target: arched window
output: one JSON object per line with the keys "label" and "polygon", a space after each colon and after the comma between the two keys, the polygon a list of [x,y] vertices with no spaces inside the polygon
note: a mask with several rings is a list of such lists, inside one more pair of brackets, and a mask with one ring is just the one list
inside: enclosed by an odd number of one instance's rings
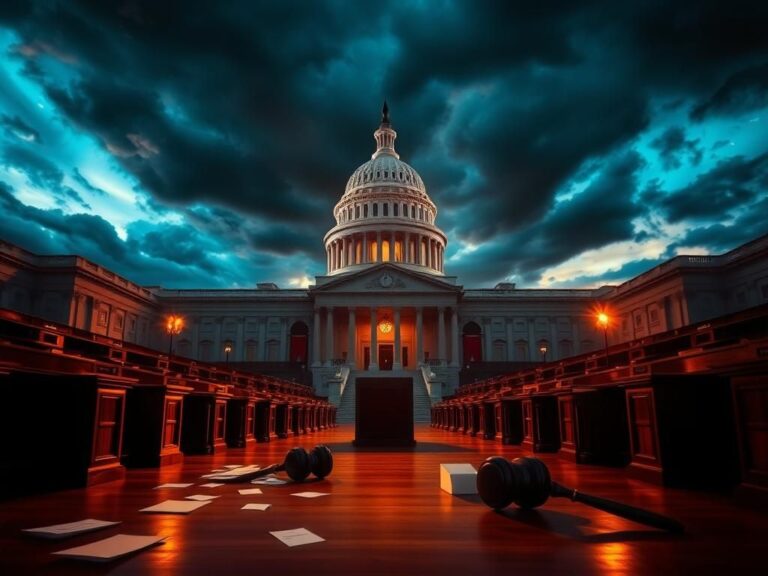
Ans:
{"label": "arched window", "polygon": [[388,216],[388,205],[389,204],[385,203],[383,205],[383,216]]}
{"label": "arched window", "polygon": [[245,360],[249,362],[253,362],[257,360],[258,341],[252,339],[246,340],[245,349]]}
{"label": "arched window", "polygon": [[308,337],[309,330],[307,324],[302,321],[297,321],[291,326],[290,333],[291,342],[290,343],[290,356],[289,361],[303,364],[307,363]]}
{"label": "arched window", "polygon": [[189,358],[191,355],[191,343],[188,339],[179,340],[177,350],[177,355],[180,356]]}
{"label": "arched window", "polygon": [[378,216],[378,203],[374,203],[373,206],[373,215],[374,217]]}
{"label": "arched window", "polygon": [[411,205],[411,218],[413,219],[417,218],[416,217],[415,213],[416,215],[415,207],[414,205]]}
{"label": "arched window", "polygon": [[527,340],[520,339],[515,341],[515,361],[520,362],[525,362],[529,360],[528,356],[529,348]]}
{"label": "arched window", "polygon": [[483,359],[482,355],[481,328],[476,322],[468,322],[464,327],[462,332],[463,348],[463,361],[465,365],[477,362],[481,362]]}
{"label": "arched window", "polygon": [[497,362],[501,362],[506,361],[506,341],[502,339],[497,339],[493,341],[493,361]]}
{"label": "arched window", "polygon": [[355,207],[355,218],[358,219],[360,218],[360,207],[361,206],[357,205]]}
{"label": "arched window", "polygon": [[363,208],[363,217],[366,218],[368,217],[368,206],[366,203]]}
{"label": "arched window", "polygon": [[280,344],[278,340],[272,339],[267,341],[267,361],[272,362],[276,362],[281,360],[279,356]]}
{"label": "arched window", "polygon": [[213,342],[209,340],[202,340],[199,344],[199,360],[207,362],[212,360],[212,354]]}
{"label": "arched window", "polygon": [[393,216],[397,217],[399,214],[398,215],[399,208],[399,204],[395,203],[394,205],[393,203]]}
{"label": "arched window", "polygon": [[559,357],[562,358],[566,358],[570,357],[574,355],[573,344],[571,340],[566,339],[558,341]]}

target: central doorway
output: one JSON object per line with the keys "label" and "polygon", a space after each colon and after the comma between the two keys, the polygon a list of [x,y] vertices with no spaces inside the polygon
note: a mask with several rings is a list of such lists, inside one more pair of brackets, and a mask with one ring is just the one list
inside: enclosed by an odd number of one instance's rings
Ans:
{"label": "central doorway", "polygon": [[379,347],[379,370],[392,370],[393,363],[394,349],[393,344],[380,344]]}

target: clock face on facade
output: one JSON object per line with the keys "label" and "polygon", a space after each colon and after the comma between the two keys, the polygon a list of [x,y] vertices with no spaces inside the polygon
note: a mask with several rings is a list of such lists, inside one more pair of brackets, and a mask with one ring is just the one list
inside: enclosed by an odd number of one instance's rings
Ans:
{"label": "clock face on facade", "polygon": [[379,282],[381,286],[387,288],[393,285],[393,279],[391,275],[387,273],[385,273],[380,277]]}

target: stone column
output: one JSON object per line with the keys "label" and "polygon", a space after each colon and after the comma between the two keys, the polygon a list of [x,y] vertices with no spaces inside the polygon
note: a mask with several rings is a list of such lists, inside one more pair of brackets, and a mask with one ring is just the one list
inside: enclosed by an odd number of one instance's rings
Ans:
{"label": "stone column", "polygon": [[321,358],[320,327],[320,309],[315,307],[314,311],[313,334],[313,353],[312,364],[314,367],[318,367],[322,365]]}
{"label": "stone column", "polygon": [[417,365],[423,362],[423,312],[422,307],[416,307],[416,325],[415,329],[416,343],[416,363]]}
{"label": "stone column", "polygon": [[550,333],[551,335],[549,349],[547,356],[547,359],[551,361],[559,359],[559,352],[557,336],[557,318],[555,317],[550,319]]}
{"label": "stone column", "polygon": [[378,371],[378,356],[377,333],[377,308],[371,306],[370,311],[370,356],[369,371]]}
{"label": "stone column", "polygon": [[513,334],[514,327],[514,323],[513,319],[507,319],[506,323],[507,345],[507,361],[515,361],[515,355],[514,332]]}
{"label": "stone column", "polygon": [[573,342],[573,352],[575,356],[581,353],[581,344],[579,328],[579,322],[578,318],[571,318],[571,326]]}
{"label": "stone column", "polygon": [[405,248],[404,253],[404,257],[403,261],[406,263],[411,263],[410,252],[410,233],[405,231],[404,242]]}
{"label": "stone column", "polygon": [[327,314],[326,317],[326,351],[325,366],[332,366],[334,348],[333,321],[333,307],[326,307]]}
{"label": "stone column", "polygon": [[451,310],[451,359],[450,366],[455,367],[459,367],[459,348],[458,325],[458,317],[457,310],[454,306]]}
{"label": "stone column", "polygon": [[535,337],[535,318],[528,318],[528,327],[529,361],[533,362],[537,361],[539,352]]}
{"label": "stone column", "polygon": [[281,332],[280,343],[280,361],[290,361],[288,347],[288,326],[289,318],[282,318],[280,321],[280,328]]}
{"label": "stone column", "polygon": [[393,370],[398,370],[402,369],[401,348],[401,333],[400,310],[399,308],[394,308],[393,312],[394,320],[394,328],[395,332],[394,337],[394,353]]}
{"label": "stone column", "polygon": [[266,337],[266,331],[267,317],[262,317],[258,319],[259,323],[259,333],[258,340],[257,357],[257,361],[265,361]]}
{"label": "stone column", "polygon": [[356,326],[355,309],[350,306],[348,313],[348,340],[347,363],[354,369],[356,366]]}
{"label": "stone column", "polygon": [[236,342],[235,341],[234,360],[237,361],[245,361],[245,340],[244,336],[245,326],[245,317],[239,317],[238,320]]}
{"label": "stone column", "polygon": [[485,340],[484,344],[485,350],[483,356],[484,361],[493,361],[493,350],[492,327],[492,322],[490,318],[485,318],[483,324],[484,340]]}
{"label": "stone column", "polygon": [[426,242],[426,265],[428,268],[432,268],[432,243],[431,238],[427,237]]}
{"label": "stone column", "polygon": [[438,314],[438,353],[440,365],[445,365],[446,361],[445,331],[445,308],[439,306],[437,310]]}

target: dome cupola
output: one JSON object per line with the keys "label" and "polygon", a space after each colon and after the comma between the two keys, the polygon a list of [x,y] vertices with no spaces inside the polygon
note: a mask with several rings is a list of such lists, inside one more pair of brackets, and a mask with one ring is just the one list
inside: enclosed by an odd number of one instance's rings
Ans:
{"label": "dome cupola", "polygon": [[382,262],[391,262],[436,275],[443,275],[444,250],[447,242],[444,234],[435,224],[437,208],[427,194],[425,185],[417,172],[400,158],[395,149],[396,133],[391,124],[387,102],[383,106],[380,127],[373,133],[377,146],[370,160],[356,169],[348,180],[344,194],[333,210],[336,224],[325,236],[329,275],[350,272]]}

